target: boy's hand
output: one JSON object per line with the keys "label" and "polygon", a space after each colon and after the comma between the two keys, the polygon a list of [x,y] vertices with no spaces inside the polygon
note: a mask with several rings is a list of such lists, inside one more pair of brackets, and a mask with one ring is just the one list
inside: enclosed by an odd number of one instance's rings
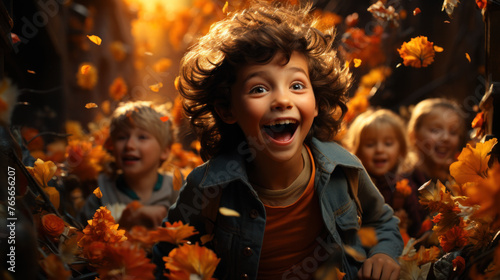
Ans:
{"label": "boy's hand", "polygon": [[129,229],[136,225],[142,225],[149,228],[155,228],[161,226],[162,220],[166,217],[167,213],[167,209],[163,206],[159,205],[152,205],[148,206],[142,206],[137,209],[127,207],[123,212],[119,222],[121,228]]}
{"label": "boy's hand", "polygon": [[366,259],[361,268],[358,272],[358,279],[370,279],[391,280],[395,280],[399,279],[400,270],[400,266],[394,259],[387,255],[381,253],[373,255],[371,258]]}

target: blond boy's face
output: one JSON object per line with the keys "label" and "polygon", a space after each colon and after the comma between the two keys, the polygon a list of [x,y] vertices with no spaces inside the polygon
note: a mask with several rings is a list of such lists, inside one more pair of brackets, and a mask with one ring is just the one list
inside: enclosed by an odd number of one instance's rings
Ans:
{"label": "blond boy's face", "polygon": [[130,175],[141,176],[154,172],[156,173],[162,161],[166,160],[168,156],[168,151],[166,148],[162,148],[156,138],[147,131],[137,127],[125,129],[117,133],[113,142],[115,159],[119,168],[121,168],[126,176]]}
{"label": "blond boy's face", "polygon": [[283,55],[278,53],[268,64],[250,64],[238,69],[236,82],[231,89],[231,102],[229,110],[218,111],[223,120],[228,123],[237,123],[243,131],[250,146],[254,151],[257,159],[261,159],[265,162],[270,160],[276,162],[282,162],[301,158],[301,150],[305,139],[312,125],[314,119],[318,114],[313,89],[310,81],[307,60],[302,54],[294,52],[288,63],[284,65]]}

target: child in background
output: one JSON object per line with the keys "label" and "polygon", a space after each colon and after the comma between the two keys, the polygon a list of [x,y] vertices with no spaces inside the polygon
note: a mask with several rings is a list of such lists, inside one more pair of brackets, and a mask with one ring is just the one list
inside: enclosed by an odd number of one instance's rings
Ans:
{"label": "child in background", "polygon": [[[141,225],[151,228],[160,226],[162,221],[166,216],[169,208],[176,200],[178,192],[173,190],[173,180],[171,176],[158,173],[159,166],[169,157],[169,150],[174,140],[174,133],[170,122],[161,120],[163,116],[159,108],[154,108],[150,102],[139,101],[121,104],[113,113],[110,125],[110,138],[117,167],[121,172],[113,177],[103,173],[98,176],[98,185],[102,193],[102,198],[98,198],[93,194],[89,196],[80,214],[80,220],[84,225],[101,205],[111,208],[121,205],[124,210],[118,222],[121,227],[128,229],[135,225]],[[134,206],[124,207],[133,202],[140,202]]]}
{"label": "child in background", "polygon": [[410,237],[416,237],[419,231],[422,220],[420,219],[419,212],[418,194],[413,190],[408,196],[396,190],[396,184],[403,179],[402,175],[411,164],[408,158],[408,151],[409,147],[405,125],[402,119],[396,114],[389,110],[384,109],[374,110],[370,110],[363,113],[358,116],[349,127],[344,143],[346,147],[360,159],[368,173],[388,204],[392,206],[401,221],[400,228],[406,231]]}
{"label": "child in background", "polygon": [[[437,179],[444,183],[450,179],[449,170],[449,166],[455,161],[458,154],[466,142],[466,127],[465,120],[462,116],[462,111],[458,105],[451,100],[440,98],[431,98],[419,102],[413,109],[408,125],[408,130],[411,152],[415,154],[417,158],[414,169],[406,176],[409,178],[414,191],[418,191],[421,186],[429,180],[433,179]],[[428,210],[421,206],[420,215],[423,221],[428,214]]]}
{"label": "child in background", "polygon": [[[344,279],[398,279],[400,268],[396,260],[402,251],[403,243],[398,228],[398,220],[371,181],[359,160],[332,140],[339,129],[346,110],[346,94],[351,78],[336,54],[333,29],[319,31],[310,15],[311,6],[302,7],[268,2],[253,2],[249,8],[228,15],[226,19],[212,25],[210,30],[184,57],[181,63],[179,90],[185,100],[185,111],[201,141],[201,154],[207,162],[190,173],[177,201],[170,210],[167,219],[171,223],[181,221],[195,227],[199,234],[190,241],[195,242],[206,234],[213,234],[213,240],[206,244],[221,259],[213,276],[218,279],[311,279],[316,269],[332,255],[338,254],[341,258],[339,269],[346,274]],[[167,255],[174,246],[163,241],[153,248],[153,261],[159,266],[157,278],[162,278],[165,266],[162,257]],[[371,248],[364,248],[357,233],[361,225],[374,228],[379,242]],[[346,244],[368,258],[360,263],[346,253]],[[240,217],[226,216],[210,209],[229,208],[239,213]]]}

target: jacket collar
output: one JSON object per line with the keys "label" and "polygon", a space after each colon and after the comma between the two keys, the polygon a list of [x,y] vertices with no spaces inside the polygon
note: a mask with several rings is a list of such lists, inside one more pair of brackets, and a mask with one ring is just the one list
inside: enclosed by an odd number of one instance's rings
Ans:
{"label": "jacket collar", "polygon": [[[216,186],[220,186],[224,187],[232,181],[240,180],[247,185],[250,186],[245,167],[246,161],[245,157],[239,152],[235,150],[230,153],[219,155],[211,159],[205,163],[203,178],[200,183],[200,187],[205,188]],[[336,166],[338,165],[350,168],[360,169],[364,168],[358,158],[350,153],[338,144],[333,142],[323,142],[313,137],[311,150],[316,163],[316,167],[321,169],[323,172],[332,173]]]}

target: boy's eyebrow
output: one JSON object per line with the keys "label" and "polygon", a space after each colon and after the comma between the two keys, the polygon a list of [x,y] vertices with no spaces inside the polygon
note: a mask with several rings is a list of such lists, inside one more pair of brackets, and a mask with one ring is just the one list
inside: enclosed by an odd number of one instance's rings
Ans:
{"label": "boy's eyebrow", "polygon": [[[253,77],[264,76],[266,75],[267,71],[257,71],[250,74],[243,79],[243,83],[245,83]],[[291,67],[286,69],[283,71],[290,72],[300,72],[309,77],[308,73],[302,68],[300,67]]]}

